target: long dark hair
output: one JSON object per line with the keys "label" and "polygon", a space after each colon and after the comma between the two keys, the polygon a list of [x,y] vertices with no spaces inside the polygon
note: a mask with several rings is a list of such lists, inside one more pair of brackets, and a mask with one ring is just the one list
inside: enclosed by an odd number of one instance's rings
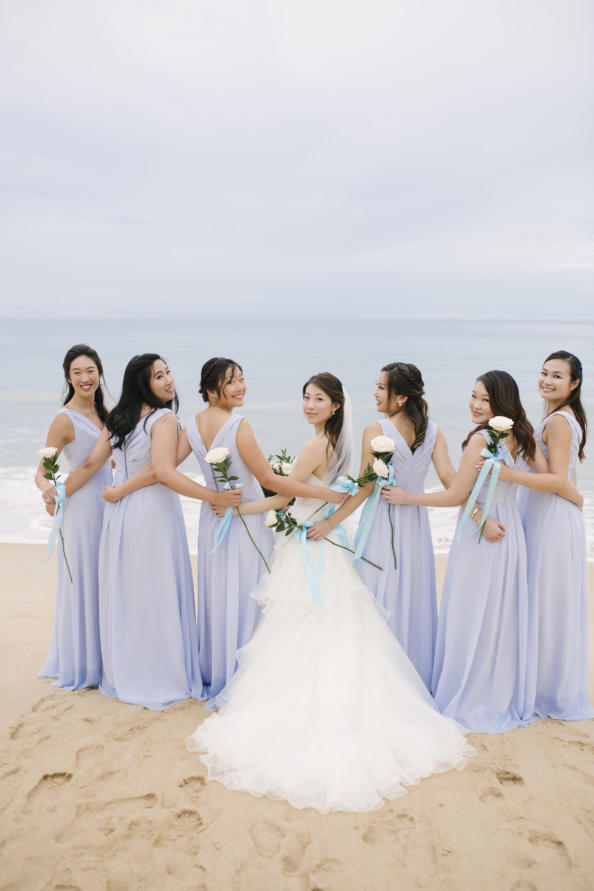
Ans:
{"label": "long dark hair", "polygon": [[104,396],[102,384],[104,381],[104,373],[101,360],[97,352],[92,348],[85,344],[76,344],[67,351],[62,364],[67,390],[62,394],[64,406],[73,398],[75,391],[73,385],[69,380],[70,372],[70,367],[73,361],[81,356],[86,356],[93,361],[97,368],[99,375],[99,385],[95,391],[94,400],[95,409],[101,421],[105,424],[108,412],[104,404]]}
{"label": "long dark hair", "polygon": [[201,370],[201,374],[199,392],[205,402],[209,402],[208,391],[214,391],[220,396],[227,374],[228,369],[232,367],[232,377],[236,369],[243,373],[242,367],[238,363],[231,359],[222,357],[214,357],[205,362]]}
{"label": "long dark hair", "polygon": [[407,399],[403,406],[403,410],[413,423],[415,432],[415,438],[410,450],[414,452],[424,441],[428,424],[428,406],[424,396],[424,384],[420,370],[414,364],[401,362],[393,362],[382,367],[381,371],[386,372],[387,376],[388,408],[391,399],[397,395],[406,396]]}
{"label": "long dark hair", "polygon": [[150,388],[151,371],[154,362],[160,359],[164,361],[159,354],[148,353],[134,356],[128,363],[125,370],[120,398],[117,404],[108,415],[106,422],[106,426],[111,435],[116,440],[111,443],[114,448],[121,448],[127,435],[134,429],[140,418],[142,408],[145,403],[153,409],[145,416],[145,425],[147,420],[154,411],[163,408],[169,408],[176,412],[179,406],[177,394],[171,401],[163,402],[157,398]]}
{"label": "long dark hair", "polygon": [[567,362],[569,366],[571,382],[579,381],[577,387],[570,391],[566,399],[554,411],[558,411],[567,406],[571,408],[580,427],[582,432],[582,436],[579,448],[578,455],[580,461],[584,461],[585,455],[584,448],[586,443],[587,427],[587,419],[584,407],[581,398],[581,391],[583,376],[582,363],[576,356],[564,350],[558,350],[547,357],[544,364],[550,360],[559,359]]}
{"label": "long dark hair", "polygon": [[[509,373],[499,370],[491,370],[479,376],[476,380],[482,382],[488,392],[490,407],[494,416],[503,416],[509,418],[513,421],[513,428],[512,432],[520,453],[529,460],[535,456],[536,444],[534,438],[532,425],[528,420],[523,406],[520,399],[519,389],[515,380]],[[468,434],[461,447],[465,448],[473,435],[480,430],[488,429],[488,421],[479,425]]]}
{"label": "long dark hair", "polygon": [[339,408],[325,421],[324,432],[328,440],[328,448],[335,449],[339,437],[342,430],[344,419],[344,411],[345,397],[341,381],[335,376],[328,372],[323,372],[311,376],[304,384],[302,390],[304,396],[306,389],[309,384],[313,384],[323,391],[331,400],[334,403],[339,403]]}

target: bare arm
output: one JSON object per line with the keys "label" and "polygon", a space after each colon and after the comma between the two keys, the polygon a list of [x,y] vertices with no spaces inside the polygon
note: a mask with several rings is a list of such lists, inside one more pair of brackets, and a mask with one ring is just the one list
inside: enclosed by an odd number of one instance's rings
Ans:
{"label": "bare arm", "polygon": [[[583,505],[583,497],[569,479],[569,469],[571,442],[571,429],[566,421],[560,416],[554,416],[549,421],[546,428],[548,438],[547,442],[549,453],[548,472],[531,472],[512,469],[502,466],[501,478],[538,491],[552,492],[574,503],[581,509]],[[537,457],[535,464],[542,466],[542,461]]]}
{"label": "bare arm", "polygon": [[[103,492],[103,498],[110,503],[116,502],[127,495],[144,487],[156,484],[158,480],[152,463],[143,468],[119,485],[106,487]],[[176,467],[190,454],[191,450],[187,437],[185,428],[178,438],[177,446]]]}
{"label": "bare arm", "polygon": [[110,456],[112,452],[110,441],[110,434],[105,428],[101,433],[93,449],[88,458],[75,468],[66,479],[66,495],[70,496],[79,489],[103,466]]}
{"label": "bare arm", "polygon": [[452,484],[456,476],[456,471],[450,457],[446,438],[442,430],[438,428],[436,439],[432,455],[432,461],[439,478],[445,489],[449,488]]}
{"label": "bare arm", "polygon": [[407,492],[397,487],[383,487],[382,496],[388,503],[401,504],[414,504],[440,507],[459,506],[467,499],[478,476],[477,464],[480,458],[480,453],[486,442],[480,433],[476,433],[471,438],[465,451],[458,471],[455,476],[449,489],[435,493],[413,493]]}
{"label": "bare arm", "polygon": [[[56,416],[50,426],[46,439],[46,447],[58,448],[57,456],[59,455],[65,445],[73,441],[75,436],[74,429],[71,419],[66,414],[62,413]],[[44,501],[48,504],[53,504],[55,496],[55,487],[51,480],[46,479],[44,475],[46,471],[43,465],[43,459],[41,459],[35,474],[35,484],[40,489]]]}
{"label": "bare arm", "polygon": [[151,448],[152,464],[158,481],[162,484],[174,491],[185,496],[227,507],[239,504],[242,496],[241,490],[227,490],[217,491],[203,486],[193,481],[177,470],[177,442],[178,438],[177,421],[173,414],[169,413],[153,423],[151,430]]}
{"label": "bare arm", "polygon": [[247,467],[263,487],[284,496],[290,497],[321,498],[329,502],[339,504],[344,498],[344,494],[334,492],[330,489],[313,486],[298,478],[293,472],[287,477],[276,475],[273,471],[258,444],[251,427],[244,418],[240,423],[237,431],[236,442],[241,456]]}

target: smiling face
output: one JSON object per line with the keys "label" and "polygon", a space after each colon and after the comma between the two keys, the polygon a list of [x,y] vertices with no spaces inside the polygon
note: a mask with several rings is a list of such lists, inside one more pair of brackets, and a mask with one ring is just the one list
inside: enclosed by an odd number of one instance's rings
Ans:
{"label": "smiling face", "polygon": [[303,397],[303,411],[308,423],[316,425],[324,425],[326,422],[340,406],[340,403],[333,402],[329,396],[320,388],[313,383],[309,383],[306,387]]}
{"label": "smiling face", "polygon": [[87,399],[94,396],[100,382],[100,375],[96,363],[89,356],[81,355],[71,362],[68,375],[67,380],[72,386],[76,394],[81,397]]}
{"label": "smiling face", "polygon": [[553,405],[560,404],[566,400],[571,392],[579,385],[579,380],[571,381],[571,370],[569,362],[563,359],[551,359],[544,363],[538,379],[538,388],[540,396],[547,402]]}
{"label": "smiling face", "polygon": [[161,402],[166,403],[171,402],[175,396],[174,379],[165,362],[161,359],[157,359],[151,366],[151,375],[149,385],[152,392]]}
{"label": "smiling face", "polygon": [[485,386],[481,381],[477,380],[473,389],[469,403],[472,421],[477,426],[488,422],[494,415],[494,413],[490,405],[489,395]]}
{"label": "smiling face", "polygon": [[247,385],[242,370],[237,366],[231,366],[225,371],[224,382],[221,389],[220,400],[219,404],[226,408],[231,409],[242,406],[247,388]]}

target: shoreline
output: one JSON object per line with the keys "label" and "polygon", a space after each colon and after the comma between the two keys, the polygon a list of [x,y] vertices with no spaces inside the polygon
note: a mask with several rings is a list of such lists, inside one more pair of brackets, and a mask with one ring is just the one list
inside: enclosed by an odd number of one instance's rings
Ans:
{"label": "shoreline", "polygon": [[[13,889],[72,887],[92,891],[109,888],[276,889],[338,889],[345,891],[391,887],[433,889],[567,888],[587,891],[594,866],[592,796],[594,765],[594,720],[566,723],[546,719],[502,735],[472,734],[468,739],[478,752],[464,769],[431,776],[376,812],[357,814],[333,813],[323,816],[312,810],[296,811],[286,802],[255,798],[206,781],[206,771],[198,757],[185,751],[184,738],[207,714],[204,704],[188,701],[156,713],[106,698],[96,690],[66,692],[35,676],[46,656],[52,626],[56,557],[44,566],[44,545],[0,544],[1,609],[0,642],[5,657],[0,684],[2,702],[0,798],[4,803],[2,818],[3,887]],[[594,563],[588,566],[591,618],[594,613]],[[444,576],[445,554],[436,558],[438,585]]]}

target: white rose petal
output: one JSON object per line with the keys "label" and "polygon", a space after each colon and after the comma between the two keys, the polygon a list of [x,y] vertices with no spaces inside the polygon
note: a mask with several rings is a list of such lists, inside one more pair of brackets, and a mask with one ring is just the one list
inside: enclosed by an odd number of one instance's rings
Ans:
{"label": "white rose petal", "polygon": [[271,466],[274,472],[278,474],[282,472],[282,466],[280,462],[272,462]]}
{"label": "white rose petal", "polygon": [[266,513],[265,518],[265,526],[268,528],[275,527],[277,520],[276,512],[273,510],[271,510]]}
{"label": "white rose petal", "polygon": [[58,452],[58,448],[54,447],[46,447],[39,450],[38,449],[38,453],[39,457],[44,458],[51,458],[55,456]]}
{"label": "white rose petal", "polygon": [[509,418],[502,416],[496,416],[488,421],[490,427],[497,432],[507,432],[513,428],[513,421]]}
{"label": "white rose petal", "polygon": [[393,453],[395,449],[395,443],[391,438],[383,435],[380,435],[371,440],[371,449],[373,452],[388,453]]}
{"label": "white rose petal", "polygon": [[373,463],[373,470],[375,474],[379,477],[383,478],[387,478],[389,474],[388,468],[385,462],[380,459],[376,458]]}
{"label": "white rose petal", "polygon": [[291,472],[293,468],[293,463],[287,462],[283,462],[281,465],[281,470],[283,474],[283,475],[288,476]]}
{"label": "white rose petal", "polygon": [[226,447],[218,447],[209,451],[206,456],[206,461],[212,465],[222,463],[229,455],[229,449]]}

